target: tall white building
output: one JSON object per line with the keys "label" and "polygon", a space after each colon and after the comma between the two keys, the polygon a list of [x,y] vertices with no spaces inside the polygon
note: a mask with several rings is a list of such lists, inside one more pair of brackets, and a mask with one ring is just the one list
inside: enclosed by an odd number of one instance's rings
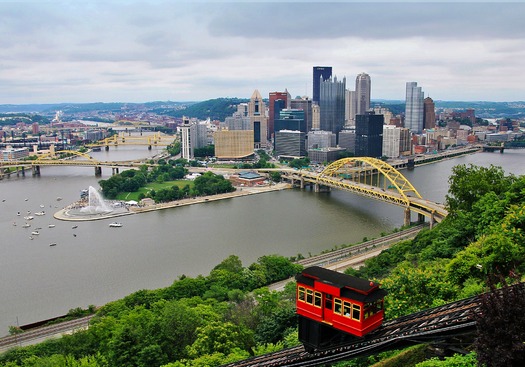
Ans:
{"label": "tall white building", "polygon": [[424,120],[424,94],[421,87],[417,87],[417,82],[406,82],[406,98],[405,121],[405,127],[409,129],[413,133],[418,134],[422,133]]}
{"label": "tall white building", "polygon": [[383,125],[383,155],[392,158],[396,158],[404,154],[410,153],[410,134],[408,130],[409,129],[397,127],[393,125]]}
{"label": "tall white building", "polygon": [[194,153],[195,145],[197,142],[197,131],[196,124],[191,122],[189,118],[183,116],[183,124],[179,125],[179,129],[181,133],[181,158],[188,160],[192,160],[194,157]]}
{"label": "tall white building", "polygon": [[357,107],[357,105],[356,92],[347,89],[345,94],[345,125],[346,127],[355,126],[355,118]]}
{"label": "tall white building", "polygon": [[370,109],[371,84],[371,80],[369,75],[365,73],[360,73],[356,78],[356,85],[355,89],[356,101],[356,114],[363,115]]}

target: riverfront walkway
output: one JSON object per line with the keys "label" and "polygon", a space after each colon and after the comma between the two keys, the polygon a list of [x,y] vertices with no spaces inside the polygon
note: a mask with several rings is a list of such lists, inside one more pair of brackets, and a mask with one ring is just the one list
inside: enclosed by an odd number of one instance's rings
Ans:
{"label": "riverfront walkway", "polygon": [[89,221],[107,219],[141,213],[178,207],[227,199],[274,191],[278,191],[288,189],[292,187],[289,183],[280,183],[264,186],[237,188],[235,191],[228,193],[183,199],[174,201],[143,206],[131,206],[126,209],[120,208],[109,213],[101,213],[78,215],[69,213],[73,209],[69,208],[76,205],[73,204],[61,210],[54,214],[54,218],[67,221]]}

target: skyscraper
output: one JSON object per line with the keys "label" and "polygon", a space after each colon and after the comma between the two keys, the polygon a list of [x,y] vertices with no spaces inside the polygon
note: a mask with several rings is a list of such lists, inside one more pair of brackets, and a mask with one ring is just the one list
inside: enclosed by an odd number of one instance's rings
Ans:
{"label": "skyscraper", "polygon": [[365,114],[370,108],[371,83],[370,76],[365,73],[360,73],[356,78],[356,86],[355,90],[356,102],[356,114],[361,115]]}
{"label": "skyscraper", "polygon": [[312,100],[307,97],[304,97],[300,98],[296,98],[291,100],[290,108],[295,109],[299,109],[304,111],[304,117],[306,124],[306,132],[310,131],[312,128]]}
{"label": "skyscraper", "polygon": [[320,109],[320,129],[326,131],[330,131],[336,134],[344,128],[345,118],[345,103],[346,77],[342,81],[338,81],[336,76],[328,80],[321,82],[319,103]]}
{"label": "skyscraper", "polygon": [[345,119],[346,121],[345,126],[349,127],[350,126],[355,126],[355,118],[357,106],[356,91],[346,90],[345,107]]}
{"label": "skyscraper", "polygon": [[332,76],[332,67],[320,66],[313,66],[313,96],[312,100],[314,104],[319,104],[320,90],[320,84],[322,80],[329,80]]}
{"label": "skyscraper", "polygon": [[373,110],[362,115],[356,115],[356,135],[355,156],[361,156],[379,158],[382,156],[384,115],[375,115]]}
{"label": "skyscraper", "polygon": [[269,92],[269,105],[268,128],[268,139],[271,139],[274,133],[274,122],[279,116],[280,110],[285,109],[290,109],[290,103],[291,97],[287,90],[284,92]]}
{"label": "skyscraper", "polygon": [[424,109],[423,107],[424,113],[424,129],[431,129],[435,127],[436,119],[435,109],[435,105],[432,99],[433,98],[428,97],[424,99]]}
{"label": "skyscraper", "polygon": [[183,117],[183,123],[179,127],[181,134],[181,156],[183,159],[190,160],[194,158],[194,151],[196,140],[196,125],[190,121],[190,119],[186,117]]}
{"label": "skyscraper", "polygon": [[409,129],[413,133],[420,134],[423,129],[423,117],[424,95],[422,88],[417,86],[417,82],[406,82],[406,97],[405,120],[405,127]]}
{"label": "skyscraper", "polygon": [[267,147],[267,126],[266,107],[262,97],[259,91],[255,90],[252,95],[248,104],[248,115],[254,134],[254,148],[258,149]]}

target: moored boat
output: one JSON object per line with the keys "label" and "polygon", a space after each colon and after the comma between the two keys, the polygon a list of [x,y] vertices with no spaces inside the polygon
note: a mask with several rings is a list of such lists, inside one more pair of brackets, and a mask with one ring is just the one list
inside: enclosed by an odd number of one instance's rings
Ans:
{"label": "moored boat", "polygon": [[109,227],[122,227],[122,223],[118,222],[113,222],[109,224]]}

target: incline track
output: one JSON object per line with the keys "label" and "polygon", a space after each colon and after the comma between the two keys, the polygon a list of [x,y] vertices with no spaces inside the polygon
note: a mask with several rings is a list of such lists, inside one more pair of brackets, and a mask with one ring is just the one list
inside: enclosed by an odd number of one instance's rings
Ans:
{"label": "incline track", "polygon": [[[475,316],[479,311],[482,295],[480,295],[416,313],[389,321],[384,322],[382,327],[365,337],[355,342],[323,351],[310,354],[304,351],[302,346],[287,349],[277,352],[255,357],[242,361],[225,365],[229,367],[262,366],[316,366],[348,359],[355,356],[371,354],[405,345],[433,341],[439,341],[456,336],[461,336],[475,332],[476,323]],[[512,287],[525,287],[525,283],[520,283]]]}

